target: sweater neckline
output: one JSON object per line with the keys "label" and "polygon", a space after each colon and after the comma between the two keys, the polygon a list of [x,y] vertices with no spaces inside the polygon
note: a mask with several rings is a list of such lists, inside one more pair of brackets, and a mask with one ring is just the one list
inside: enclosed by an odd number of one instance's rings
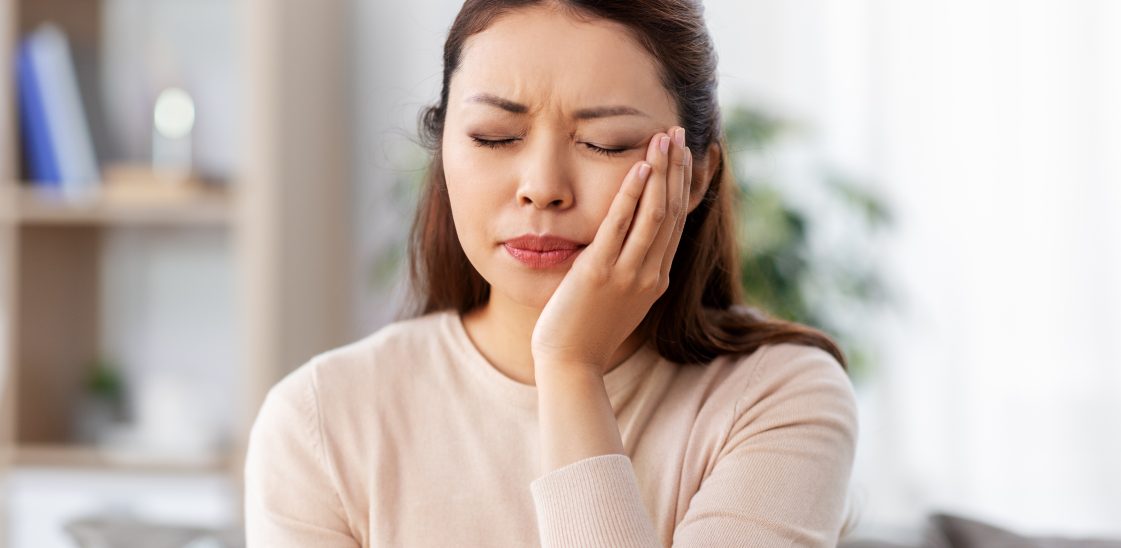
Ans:
{"label": "sweater neckline", "polygon": [[[536,407],[538,394],[536,386],[520,382],[508,376],[489,362],[470,338],[463,323],[461,315],[455,310],[446,310],[444,314],[444,327],[460,354],[466,358],[468,368],[482,381],[506,399],[524,407]],[[604,375],[605,387],[610,400],[614,403],[622,397],[622,392],[640,377],[642,373],[651,369],[661,357],[655,349],[648,343],[641,346],[620,364]]]}

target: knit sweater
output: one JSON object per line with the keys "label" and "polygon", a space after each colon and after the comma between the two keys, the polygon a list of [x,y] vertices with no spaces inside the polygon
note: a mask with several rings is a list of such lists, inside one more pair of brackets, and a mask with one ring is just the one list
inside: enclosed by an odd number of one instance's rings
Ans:
{"label": "knit sweater", "polygon": [[614,547],[835,546],[849,507],[847,494],[858,434],[856,399],[849,378],[832,355],[815,347],[787,343],[764,346],[749,355],[725,355],[703,365],[681,365],[666,360],[647,344],[605,375],[604,380],[626,453],[593,456],[541,474],[536,386],[520,383],[497,370],[473,345],[457,312],[444,311],[390,324],[363,339],[319,355],[288,374],[268,391],[251,430],[245,465],[245,513],[248,548],[609,546]]}

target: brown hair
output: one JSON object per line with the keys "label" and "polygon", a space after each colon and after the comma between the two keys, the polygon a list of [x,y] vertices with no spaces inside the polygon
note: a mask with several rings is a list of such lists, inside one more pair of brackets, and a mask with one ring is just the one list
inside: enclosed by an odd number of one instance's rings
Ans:
{"label": "brown hair", "polygon": [[703,20],[703,9],[697,0],[466,0],[450,29],[444,50],[443,84],[439,102],[420,112],[420,137],[432,153],[410,238],[409,255],[410,277],[414,301],[405,318],[452,308],[463,314],[488,301],[490,285],[471,264],[460,245],[452,217],[441,154],[442,137],[451,78],[457,70],[465,40],[508,12],[527,6],[552,5],[575,17],[604,19],[622,23],[659,64],[661,80],[674,99],[696,161],[703,160],[711,143],[719,145],[719,163],[699,205],[688,215],[672,267],[668,289],[652,306],[639,328],[665,359],[678,363],[706,363],[723,354],[750,354],[763,345],[787,342],[816,346],[830,353],[847,369],[845,358],[836,344],[824,333],[797,323],[770,318],[755,309],[744,305],[734,227],[733,193],[736,189],[732,172],[727,167],[727,155],[717,98],[717,57]]}

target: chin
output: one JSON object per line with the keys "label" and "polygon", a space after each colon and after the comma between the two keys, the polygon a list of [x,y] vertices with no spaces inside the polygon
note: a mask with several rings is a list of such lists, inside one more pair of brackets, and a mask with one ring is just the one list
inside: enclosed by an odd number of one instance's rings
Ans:
{"label": "chin", "polygon": [[543,309],[559,285],[565,272],[536,273],[530,272],[519,272],[511,270],[504,271],[497,276],[483,276],[490,283],[492,294],[499,291],[509,300],[526,307],[538,309]]}

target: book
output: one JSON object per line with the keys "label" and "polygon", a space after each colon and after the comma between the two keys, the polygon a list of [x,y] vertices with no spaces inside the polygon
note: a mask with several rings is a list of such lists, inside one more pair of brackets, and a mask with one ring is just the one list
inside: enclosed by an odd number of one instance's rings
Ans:
{"label": "book", "polygon": [[95,187],[100,178],[87,118],[82,103],[69,43],[63,31],[54,23],[44,23],[22,40],[19,50],[20,103],[24,133],[24,145],[34,181],[38,184],[56,187],[66,195],[79,195]]}
{"label": "book", "polygon": [[51,145],[49,133],[37,80],[30,56],[30,45],[26,40],[20,44],[17,54],[17,71],[19,102],[20,124],[24,142],[24,150],[27,160],[29,175],[33,181],[53,186],[60,182],[55,154]]}

